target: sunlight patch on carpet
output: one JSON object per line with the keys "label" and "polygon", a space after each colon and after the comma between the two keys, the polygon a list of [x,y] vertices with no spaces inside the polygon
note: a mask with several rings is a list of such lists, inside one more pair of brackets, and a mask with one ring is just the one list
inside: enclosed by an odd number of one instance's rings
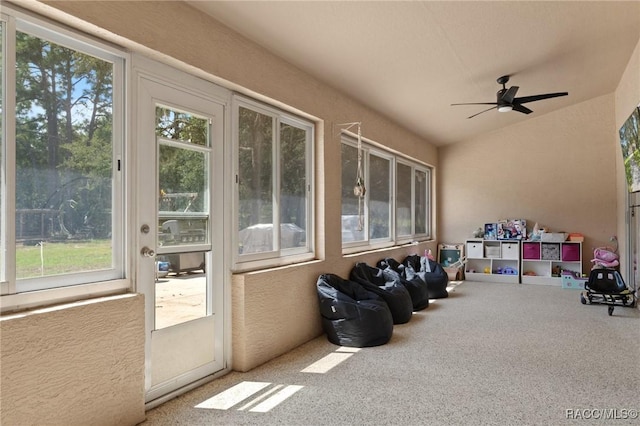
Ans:
{"label": "sunlight patch on carpet", "polygon": [[237,404],[268,387],[272,383],[264,382],[251,382],[245,381],[234,386],[216,395],[197,405],[196,408],[227,410]]}
{"label": "sunlight patch on carpet", "polygon": [[217,394],[195,406],[195,408],[224,410],[228,410],[237,405],[243,403],[237,410],[242,411],[247,410],[253,412],[267,412],[283,402],[303,388],[303,386],[297,385],[292,385],[274,384],[267,382],[258,382],[244,381],[224,391]]}
{"label": "sunlight patch on carpet", "polygon": [[301,370],[302,373],[316,373],[323,374],[327,372],[347,359],[351,357],[354,353],[341,353],[335,352],[329,354],[305,368],[306,369]]}

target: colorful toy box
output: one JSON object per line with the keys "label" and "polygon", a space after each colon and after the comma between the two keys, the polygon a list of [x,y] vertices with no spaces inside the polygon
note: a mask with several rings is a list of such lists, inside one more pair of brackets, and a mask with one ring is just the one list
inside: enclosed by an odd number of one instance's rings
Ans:
{"label": "colorful toy box", "polygon": [[506,239],[510,240],[515,239],[519,240],[526,239],[527,235],[526,226],[526,220],[522,219],[504,219],[497,222],[497,239]]}

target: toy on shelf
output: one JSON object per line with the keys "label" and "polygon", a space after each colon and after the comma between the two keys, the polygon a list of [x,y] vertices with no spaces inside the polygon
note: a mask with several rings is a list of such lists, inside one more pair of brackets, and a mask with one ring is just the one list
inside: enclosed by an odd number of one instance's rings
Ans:
{"label": "toy on shelf", "polygon": [[484,225],[484,239],[487,240],[496,240],[497,238],[497,224],[495,223],[488,223]]}
{"label": "toy on shelf", "polygon": [[506,219],[500,220],[497,224],[497,239],[526,239],[527,235],[526,228],[526,220],[522,219]]}
{"label": "toy on shelf", "polygon": [[514,268],[510,267],[506,267],[502,269],[502,274],[509,275],[518,275],[518,271]]}
{"label": "toy on shelf", "polygon": [[518,273],[517,269],[510,267],[499,267],[495,272],[495,273],[503,275],[518,275]]}
{"label": "toy on shelf", "polygon": [[536,222],[532,230],[532,231],[528,237],[530,241],[540,241],[541,237],[541,235],[544,231],[544,229],[539,226],[537,222]]}

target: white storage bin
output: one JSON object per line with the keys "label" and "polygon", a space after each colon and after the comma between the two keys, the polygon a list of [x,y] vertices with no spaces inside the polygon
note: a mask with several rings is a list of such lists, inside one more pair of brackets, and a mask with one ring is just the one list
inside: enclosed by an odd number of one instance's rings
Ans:
{"label": "white storage bin", "polygon": [[568,235],[567,233],[542,233],[540,238],[542,242],[563,242],[567,239]]}
{"label": "white storage bin", "polygon": [[519,259],[519,244],[512,242],[503,242],[501,245],[501,258],[506,259],[512,259],[516,260]]}
{"label": "white storage bin", "polygon": [[491,246],[487,245],[486,247],[485,245],[485,257],[490,258],[500,258],[500,246]]}
{"label": "white storage bin", "polygon": [[482,241],[468,241],[467,244],[467,257],[470,258],[483,258],[483,245]]}

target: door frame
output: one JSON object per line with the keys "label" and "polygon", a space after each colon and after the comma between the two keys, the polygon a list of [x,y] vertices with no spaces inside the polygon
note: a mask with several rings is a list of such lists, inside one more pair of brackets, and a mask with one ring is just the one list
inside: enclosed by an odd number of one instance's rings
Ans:
{"label": "door frame", "polygon": [[[188,73],[139,55],[133,54],[131,60],[129,83],[132,95],[130,111],[128,115],[131,123],[138,123],[138,109],[140,105],[140,79],[146,79],[208,99],[222,106],[223,112],[222,122],[223,130],[219,147],[214,147],[214,153],[222,156],[222,169],[215,176],[222,179],[221,190],[222,203],[213,203],[230,207],[232,193],[230,135],[230,108],[232,92],[213,83]],[[211,245],[212,252],[223,253],[222,270],[220,274],[222,281],[222,313],[215,315],[223,322],[221,326],[222,342],[218,342],[219,337],[216,337],[216,345],[222,345],[222,369],[198,379],[179,388],[165,393],[156,389],[151,392],[151,335],[154,319],[154,300],[145,300],[145,400],[147,409],[151,408],[231,371],[231,256],[229,256],[231,244],[231,211],[222,207],[220,219],[214,217],[218,212],[211,211],[211,227],[220,226],[216,233],[221,241],[212,238]],[[138,126],[132,125],[129,139],[133,142],[130,147],[132,180],[131,190],[129,223],[131,231],[130,238],[131,268],[133,279],[134,291],[141,293],[143,289],[142,284],[138,282],[137,269],[141,260],[140,251],[142,245],[139,227],[140,212],[137,205],[142,185],[138,180],[135,166],[144,153],[135,142],[138,140]]]}
{"label": "door frame", "polygon": [[635,289],[637,295],[640,290],[638,286],[640,283],[640,191],[627,193],[626,227],[627,237],[627,251],[628,255],[626,260],[627,264],[627,283],[630,288]]}

